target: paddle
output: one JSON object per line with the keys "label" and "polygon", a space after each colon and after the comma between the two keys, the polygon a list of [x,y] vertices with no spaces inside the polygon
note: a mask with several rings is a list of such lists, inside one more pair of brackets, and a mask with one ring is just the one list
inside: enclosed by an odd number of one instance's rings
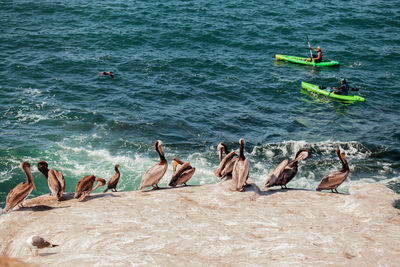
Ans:
{"label": "paddle", "polygon": [[312,58],[312,54],[311,47],[309,39],[308,34],[306,34],[307,42],[308,42],[308,46],[310,50],[308,51],[310,51],[311,61],[313,57]]}
{"label": "paddle", "polygon": [[[319,85],[319,89],[323,89],[324,90],[330,88],[328,89],[332,89],[330,87],[320,86]],[[359,91],[359,88],[350,88],[351,91]]]}

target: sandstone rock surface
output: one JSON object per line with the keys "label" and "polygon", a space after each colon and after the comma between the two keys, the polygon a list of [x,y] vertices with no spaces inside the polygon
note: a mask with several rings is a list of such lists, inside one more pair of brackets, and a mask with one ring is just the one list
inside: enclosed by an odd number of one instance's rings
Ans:
{"label": "sandstone rock surface", "polygon": [[[224,181],[217,184],[171,188],[141,192],[137,191],[93,194],[82,202],[73,199],[71,194],[64,196],[64,201],[58,202],[47,195],[25,201],[25,207],[0,216],[0,253],[41,266],[133,266],[137,265],[212,266],[241,266],[248,265],[289,266],[322,266],[326,265],[345,266],[394,266],[400,262],[400,211],[392,206],[399,196],[382,184],[368,184],[353,186],[348,195],[293,189],[261,189],[253,184],[247,187],[244,192],[229,191],[230,181]],[[38,257],[31,257],[25,243],[31,234],[37,234],[60,246],[55,248],[41,250]]]}

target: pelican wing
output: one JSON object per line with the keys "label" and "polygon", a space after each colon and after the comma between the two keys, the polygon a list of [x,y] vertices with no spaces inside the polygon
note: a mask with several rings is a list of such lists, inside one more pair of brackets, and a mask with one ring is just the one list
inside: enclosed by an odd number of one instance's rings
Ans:
{"label": "pelican wing", "polygon": [[233,151],[229,152],[220,163],[219,166],[214,172],[215,175],[220,178],[223,178],[228,175],[231,174],[235,163],[238,159],[238,158],[237,154]]}
{"label": "pelican wing", "polygon": [[78,182],[75,189],[74,198],[78,198],[81,194],[80,188],[81,186],[81,180],[79,181]]}
{"label": "pelican wing", "polygon": [[95,181],[95,177],[92,173],[92,175],[83,177],[77,184],[76,189],[76,191],[80,191],[81,192],[90,190],[92,188]]}
{"label": "pelican wing", "polygon": [[16,206],[21,203],[26,199],[33,189],[33,186],[26,184],[21,182],[8,193],[6,200],[6,205],[5,210],[6,212],[12,209]]}
{"label": "pelican wing", "polygon": [[163,164],[157,163],[147,170],[143,176],[141,182],[139,189],[140,190],[145,189],[143,188],[149,187],[158,183],[162,178],[167,170],[168,164]]}
{"label": "pelican wing", "polygon": [[281,175],[285,168],[288,164],[289,160],[288,159],[284,159],[274,170],[272,170],[268,176],[266,181],[265,186],[270,187],[274,186]]}
{"label": "pelican wing", "polygon": [[[81,186],[82,191],[79,193],[76,192],[74,196],[76,198],[78,198],[79,203],[80,202],[84,200],[86,196],[90,195],[90,193],[94,191],[98,188],[105,185],[106,184],[106,180],[102,178],[96,177],[94,175],[90,175],[90,176],[85,177],[80,181],[82,181]],[[93,189],[93,186],[96,181],[97,183],[96,185]],[[78,196],[76,197],[75,196],[76,194]]]}
{"label": "pelican wing", "polygon": [[62,172],[55,170],[53,170],[56,177],[59,182],[61,189],[61,193],[62,191],[61,195],[62,197],[62,193],[65,192],[65,180],[63,175]]}
{"label": "pelican wing", "polygon": [[59,199],[62,195],[62,192],[60,197],[59,195],[61,191],[61,185],[58,179],[54,170],[52,168],[48,173],[48,180],[47,178],[49,188],[52,194],[53,195],[58,197]]}
{"label": "pelican wing", "polygon": [[196,168],[191,168],[186,170],[182,173],[182,174],[180,178],[177,182],[176,185],[184,184],[185,183],[189,180],[190,180],[193,175],[194,175]]}
{"label": "pelican wing", "polygon": [[271,186],[274,186],[285,185],[291,181],[296,175],[298,171],[298,162],[308,157],[308,151],[305,150],[300,152],[296,158],[287,163],[283,170],[279,175],[278,177],[274,176],[274,181],[270,181]]}
{"label": "pelican wing", "polygon": [[331,173],[324,176],[321,180],[321,181],[316,190],[324,190],[335,189],[341,184],[342,184],[347,177],[349,173],[349,171],[343,172],[339,171],[335,171]]}
{"label": "pelican wing", "polygon": [[292,165],[289,163],[284,169],[280,176],[278,178],[274,183],[276,185],[285,185],[291,181],[296,175],[298,171],[298,169],[297,164],[293,165]]}
{"label": "pelican wing", "polygon": [[247,157],[245,160],[240,160],[236,161],[232,173],[232,182],[235,187],[236,191],[242,191],[247,179],[249,175],[249,165]]}
{"label": "pelican wing", "polygon": [[79,198],[82,194],[83,192],[91,190],[95,181],[95,177],[92,173],[92,175],[86,176],[81,179],[77,184],[75,190],[74,198]]}
{"label": "pelican wing", "polygon": [[192,168],[192,167],[189,162],[186,162],[180,167],[178,171],[173,175],[169,184],[169,186],[174,186],[185,183],[192,177],[195,171],[195,168]]}
{"label": "pelican wing", "polygon": [[238,161],[239,157],[237,156],[235,157],[234,157],[229,161],[227,163],[225,166],[225,167],[221,172],[221,178],[223,178],[227,176],[232,175],[233,169],[236,162]]}

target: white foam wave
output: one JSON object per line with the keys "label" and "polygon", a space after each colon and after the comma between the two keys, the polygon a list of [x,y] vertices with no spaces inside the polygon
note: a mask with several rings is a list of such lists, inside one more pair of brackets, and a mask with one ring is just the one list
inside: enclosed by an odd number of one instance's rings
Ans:
{"label": "white foam wave", "polygon": [[361,66],[362,64],[362,62],[357,61],[351,64],[350,65],[349,67],[352,68],[356,68]]}
{"label": "white foam wave", "polygon": [[12,178],[11,171],[9,170],[3,170],[5,171],[0,171],[0,178],[1,176],[0,182],[5,182],[11,179]]}
{"label": "white foam wave", "polygon": [[[47,160],[50,167],[62,171],[69,185],[69,189],[73,190],[77,181],[86,175],[94,174],[107,180],[114,174],[114,164],[120,164],[121,179],[118,186],[118,190],[137,190],[144,172],[160,160],[151,145],[148,151],[135,153],[131,152],[124,154],[113,154],[105,149],[95,149],[88,147],[82,147],[70,146],[64,143],[58,143],[40,156],[35,158],[23,158],[27,161],[32,163],[41,160]],[[268,175],[283,158],[292,158],[299,148],[307,147],[318,155],[312,156],[300,162],[298,175],[287,185],[290,187],[314,190],[324,175],[340,168],[340,163],[333,152],[338,146],[344,146],[348,157],[363,159],[369,156],[371,152],[361,144],[356,142],[337,142],[329,141],[314,143],[307,143],[303,141],[288,141],[281,143],[267,144],[254,147],[251,153],[246,154],[250,164],[250,176],[259,186],[263,186]],[[184,156],[178,151],[171,151],[167,145],[165,149],[166,157],[169,162],[169,167],[160,185],[165,186],[169,183],[172,173],[171,159],[176,155],[184,161],[189,161],[196,171],[189,184],[210,184],[220,181],[212,172],[219,166],[215,146],[210,147],[207,151],[197,152]],[[346,192],[351,185],[379,181],[387,181],[388,174],[392,171],[390,163],[382,162],[376,162],[381,166],[380,170],[367,178],[359,178],[356,173],[351,172],[349,177],[341,187]],[[11,159],[12,170],[3,171],[2,176],[11,179],[11,174],[19,165],[20,161],[16,159]],[[332,161],[321,165],[320,159]],[[33,173],[38,172],[36,168],[32,168]],[[356,167],[352,164],[351,169]]]}
{"label": "white foam wave", "polygon": [[48,116],[44,116],[39,114],[24,114],[22,110],[19,110],[16,116],[18,122],[32,124],[36,123],[40,121],[49,119],[49,117]]}
{"label": "white foam wave", "polygon": [[111,155],[108,150],[103,149],[93,150],[88,148],[78,147],[69,147],[65,145],[59,145],[63,152],[60,156],[60,171],[63,167],[66,172],[70,174],[72,178],[78,180],[83,177],[83,176],[93,174],[99,177],[105,178],[107,180],[115,173],[114,168],[116,164],[120,165],[121,178],[120,182],[121,190],[133,188],[133,184],[138,180],[140,175],[144,173],[143,169],[150,166],[154,161],[146,157],[135,155],[133,157],[122,155]]}
{"label": "white foam wave", "polygon": [[[8,164],[7,163],[7,168],[2,171],[0,171],[0,182],[5,182],[11,179],[12,179],[13,175],[11,174],[18,172],[21,161],[20,161],[12,156],[7,158]],[[30,162],[29,161],[29,158],[27,158],[23,160],[26,161]],[[22,177],[24,175],[21,170],[20,173]]]}
{"label": "white foam wave", "polygon": [[215,176],[213,171],[218,167],[217,164],[211,164],[209,160],[201,153],[196,153],[189,155],[186,161],[189,161],[193,167],[196,167],[196,172],[193,177],[193,180],[198,182],[200,184],[207,184],[214,183],[219,181],[219,179]]}
{"label": "white foam wave", "polygon": [[387,183],[394,182],[400,182],[400,176],[398,176],[396,177],[390,178],[383,181],[383,182],[387,184]]}
{"label": "white foam wave", "polygon": [[35,88],[27,88],[23,90],[23,93],[36,97],[41,95],[41,91]]}
{"label": "white foam wave", "polygon": [[[323,175],[316,176],[314,172],[306,170],[302,170],[300,166],[299,171],[297,175],[287,186],[290,188],[296,188],[310,190],[315,190],[323,176]],[[349,188],[354,185],[369,183],[374,183],[378,181],[372,178],[352,179],[350,174],[343,184],[339,188],[340,192],[348,193]],[[268,174],[272,169],[268,170],[261,173],[252,173],[251,178],[255,181],[258,186],[263,187]],[[385,180],[380,181],[385,184],[387,183]],[[327,171],[326,174],[330,172],[331,171]]]}
{"label": "white foam wave", "polygon": [[271,143],[259,146],[254,147],[251,153],[254,156],[262,154],[267,158],[280,157],[292,158],[298,150],[303,148],[307,148],[312,150],[317,153],[326,156],[335,155],[334,152],[336,149],[340,148],[344,150],[347,158],[356,159],[361,159],[370,157],[372,153],[369,149],[360,143],[355,141],[346,142],[334,141],[329,140],[320,142],[307,142],[303,140],[295,141],[291,140],[278,143]]}
{"label": "white foam wave", "polygon": [[[154,151],[150,151],[149,156],[142,154],[113,155],[108,151],[104,149],[94,149],[82,147],[72,147],[62,144],[58,144],[59,147],[58,152],[53,153],[52,158],[59,158],[52,164],[49,162],[52,168],[58,169],[63,172],[65,177],[71,178],[77,181],[85,175],[93,174],[99,177],[105,178],[107,181],[114,173],[114,165],[119,163],[120,167],[121,177],[118,188],[121,190],[136,190],[140,182],[143,175],[148,168],[159,162],[158,154]],[[192,166],[196,167],[196,171],[191,181],[192,184],[206,184],[218,182],[218,178],[214,176],[213,170],[217,167],[217,163],[213,164],[201,153],[192,153],[186,159],[181,157],[181,160],[190,162]],[[166,157],[169,162],[169,166],[166,173],[160,183],[161,186],[166,186],[169,182],[172,175],[172,167],[171,163],[172,157],[172,153],[168,153],[168,149],[166,149]]]}

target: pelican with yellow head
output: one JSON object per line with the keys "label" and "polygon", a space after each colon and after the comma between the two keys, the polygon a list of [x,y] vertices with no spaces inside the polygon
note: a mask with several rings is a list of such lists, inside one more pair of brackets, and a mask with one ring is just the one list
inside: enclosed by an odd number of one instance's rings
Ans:
{"label": "pelican with yellow head", "polygon": [[[182,185],[183,183],[186,187],[186,182],[191,179],[191,178],[195,172],[196,169],[190,165],[190,162],[184,162],[179,159],[175,157],[172,162],[173,168],[173,173],[169,186],[175,187],[178,185]],[[181,165],[181,167],[177,170],[177,165]]]}

